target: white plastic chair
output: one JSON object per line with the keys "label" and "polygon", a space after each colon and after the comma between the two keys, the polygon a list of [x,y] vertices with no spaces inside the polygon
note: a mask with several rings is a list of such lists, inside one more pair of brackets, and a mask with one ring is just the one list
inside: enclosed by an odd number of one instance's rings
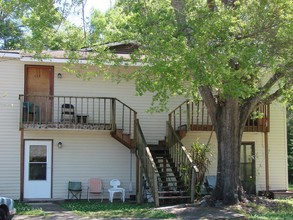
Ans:
{"label": "white plastic chair", "polygon": [[121,193],[121,199],[124,203],[125,199],[125,189],[117,186],[120,186],[120,181],[118,179],[114,179],[110,181],[110,186],[111,186],[113,187],[108,189],[109,195],[109,200],[112,204],[113,201],[114,193],[117,193],[115,192]]}

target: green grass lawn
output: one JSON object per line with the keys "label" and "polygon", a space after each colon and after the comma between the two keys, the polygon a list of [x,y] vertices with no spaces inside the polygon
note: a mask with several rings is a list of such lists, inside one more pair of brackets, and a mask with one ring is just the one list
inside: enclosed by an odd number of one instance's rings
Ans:
{"label": "green grass lawn", "polygon": [[280,219],[284,220],[288,219],[289,220],[293,219],[293,199],[271,200],[267,199],[266,202],[263,202],[259,204],[254,203],[250,203],[246,205],[246,206],[242,211],[244,210],[243,214],[245,214],[246,218],[249,219],[263,219],[261,220],[268,219],[266,220],[275,219]]}
{"label": "green grass lawn", "polygon": [[[84,200],[80,201],[71,201],[60,203],[63,208],[67,210],[72,211],[76,214],[83,217],[100,218],[143,218],[150,219],[154,218],[159,219],[165,219],[176,218],[176,215],[160,210],[154,209],[153,205],[147,204],[139,205],[131,203],[126,203],[116,202],[112,203],[106,202],[102,203],[99,201],[93,201],[89,202]],[[293,199],[274,200],[270,199],[260,199],[259,202],[253,202],[242,204],[235,210],[245,215],[246,219],[293,219]],[[24,203],[19,202],[15,202],[15,206],[18,215],[45,216],[49,216],[50,214],[39,209],[35,209],[28,205]]]}
{"label": "green grass lawn", "polygon": [[293,184],[289,184],[289,190],[293,191]]}
{"label": "green grass lawn", "polygon": [[36,209],[29,205],[25,203],[17,201],[15,201],[14,205],[16,209],[17,215],[24,215],[41,216],[45,216],[47,215],[44,211],[40,209]]}
{"label": "green grass lawn", "polygon": [[[71,201],[60,203],[61,206],[65,209],[71,211],[80,216],[86,217],[109,218],[145,218],[150,219],[154,218],[159,219],[165,219],[176,218],[176,215],[160,210],[153,209],[153,206],[148,204],[139,205],[135,204],[127,203],[116,202],[112,203],[106,202],[102,203],[99,201],[90,201],[90,202],[82,200],[83,201]],[[23,203],[19,202],[15,202],[15,206],[18,215],[44,216],[49,214],[39,209],[33,209],[30,205]]]}
{"label": "green grass lawn", "polygon": [[176,215],[168,213],[162,210],[155,210],[152,205],[146,204],[141,205],[125,203],[118,202],[116,203],[102,203],[98,201],[91,202],[85,201],[75,201],[73,202],[65,202],[61,204],[65,209],[70,210],[79,215],[85,217],[113,218],[154,218],[161,219],[176,218]]}

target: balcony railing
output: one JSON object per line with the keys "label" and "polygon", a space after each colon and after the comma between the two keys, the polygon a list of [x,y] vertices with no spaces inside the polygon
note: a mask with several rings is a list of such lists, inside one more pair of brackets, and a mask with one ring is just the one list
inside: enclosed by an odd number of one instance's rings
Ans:
{"label": "balcony railing", "polygon": [[[175,130],[181,130],[202,131],[213,131],[213,126],[208,111],[203,101],[196,102],[189,101],[185,101],[170,113],[169,114],[169,121],[172,126]],[[245,126],[244,131],[251,132],[269,132],[269,127],[270,108],[269,104],[259,104],[253,112],[250,117],[247,121]],[[255,117],[256,115],[262,118]]]}
{"label": "balcony railing", "polygon": [[20,128],[27,129],[74,129],[97,130],[115,130],[116,128],[123,129],[125,133],[134,134],[136,114],[134,110],[116,98],[102,97],[84,97],[62,96],[31,96],[19,95],[20,105]]}

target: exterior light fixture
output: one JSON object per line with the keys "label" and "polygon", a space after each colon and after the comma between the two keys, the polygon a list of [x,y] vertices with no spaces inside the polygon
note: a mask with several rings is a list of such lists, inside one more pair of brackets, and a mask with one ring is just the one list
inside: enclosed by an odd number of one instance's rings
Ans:
{"label": "exterior light fixture", "polygon": [[62,142],[58,142],[57,146],[59,147],[57,148],[62,148]]}
{"label": "exterior light fixture", "polygon": [[64,76],[60,73],[57,74],[58,79],[60,79]]}

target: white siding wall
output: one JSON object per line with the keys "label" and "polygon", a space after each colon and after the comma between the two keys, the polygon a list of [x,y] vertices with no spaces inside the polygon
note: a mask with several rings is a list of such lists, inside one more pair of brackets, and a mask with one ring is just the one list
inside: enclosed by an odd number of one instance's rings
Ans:
{"label": "white siding wall", "polygon": [[269,160],[270,182],[270,189],[274,190],[279,189],[288,189],[288,177],[287,154],[287,146],[286,115],[286,111],[285,107],[279,104],[275,103],[275,104],[271,105],[271,124],[270,128],[271,128],[269,135]]}
{"label": "white siding wall", "polygon": [[[286,133],[286,111],[284,107],[279,103],[273,103],[271,106],[271,118],[270,131],[268,135],[269,155],[269,186],[270,190],[283,190],[288,188],[287,152]],[[266,189],[265,176],[265,165],[264,134],[259,132],[244,132],[242,142],[255,142],[256,164],[256,185],[257,191]],[[198,139],[199,141],[206,144],[210,136],[211,132],[188,132],[186,137],[181,142],[187,147],[192,146],[190,145]],[[213,132],[212,138],[210,144],[211,145],[213,154],[212,163],[209,169],[209,175],[216,175],[217,171],[217,143],[216,136]]]}
{"label": "white siding wall", "polygon": [[19,94],[23,93],[23,86],[24,70],[23,65],[19,62],[7,59],[0,59],[1,66],[0,71],[1,80],[0,81],[0,151],[0,196],[9,196],[15,198],[19,198],[20,194],[20,147],[19,116],[19,102],[18,100]]}
{"label": "white siding wall", "polygon": [[[67,182],[70,180],[83,181],[83,198],[86,194],[87,178],[98,176],[102,179],[106,188],[108,188],[110,179],[117,178],[121,180],[123,186],[126,190],[128,196],[130,177],[130,154],[129,150],[111,137],[108,131],[83,132],[79,131],[25,131],[25,139],[50,139],[54,141],[53,152],[53,198],[67,198]],[[17,199],[20,195],[20,151],[19,110],[18,95],[24,93],[24,62],[6,60],[1,63],[0,73],[1,77],[0,86],[0,132],[1,140],[0,147],[1,151],[0,156],[0,196],[7,196]],[[115,97],[131,107],[138,112],[140,123],[148,144],[155,144],[165,136],[165,123],[168,119],[168,113],[157,113],[151,114],[146,112],[151,102],[151,94],[140,97],[135,95],[135,85],[129,81],[116,84],[110,81],[105,81],[101,75],[89,81],[85,81],[65,72],[60,64],[55,64],[54,95],[66,96]],[[287,189],[287,162],[285,118],[285,109],[276,104],[271,107],[271,131],[269,135],[270,181],[270,189]],[[245,133],[242,141],[254,141],[256,145],[256,158],[257,190],[263,190],[265,186],[264,165],[264,146],[263,133]],[[205,143],[208,139],[211,132],[189,132],[182,142],[188,147],[196,138]],[[214,147],[214,159],[210,169],[210,174],[216,174],[216,139],[214,133],[210,144]],[[133,157],[132,170],[133,190],[131,194],[135,194],[135,157]],[[171,99],[170,110],[182,103],[183,99]],[[63,149],[58,149],[56,145],[60,140],[63,144]],[[60,71],[63,75],[62,80],[56,77]],[[42,63],[42,65],[54,65],[51,63]],[[32,62],[26,64],[41,64]]]}
{"label": "white siding wall", "polygon": [[[41,131],[37,132],[26,132],[25,139],[49,139],[53,140],[53,192],[53,198],[67,199],[67,187],[68,181],[82,181],[82,198],[86,198],[87,182],[89,178],[98,177],[102,179],[105,189],[104,198],[108,199],[108,193],[107,189],[110,187],[109,183],[111,179],[118,178],[121,182],[121,187],[125,188],[127,197],[131,194],[135,194],[136,169],[135,171],[136,158],[134,154],[132,157],[132,169],[130,173],[130,150],[111,137],[109,131],[94,131],[90,132],[74,131]],[[129,194],[129,187],[131,175],[132,175],[132,183],[133,191]],[[63,146],[61,149],[57,147],[57,142],[62,142]]]}
{"label": "white siding wall", "polygon": [[[122,185],[126,190],[126,196],[135,194],[136,176],[136,159],[134,154],[132,158],[132,192],[129,194],[130,174],[130,150],[111,137],[109,131],[82,132],[80,131],[31,131],[24,131],[24,139],[49,139],[54,141],[53,152],[53,184],[52,188],[53,198],[67,198],[67,184],[69,180],[82,181],[83,185],[83,198],[85,198],[88,178],[97,176],[102,179],[106,190],[109,186],[109,181],[113,178],[117,178],[121,180]],[[63,71],[63,66],[59,64],[54,66],[55,73],[54,80],[54,95],[65,96],[106,97],[113,97],[117,98],[137,111],[141,126],[149,144],[156,143],[160,140],[164,139],[166,122],[168,119],[168,113],[158,113],[150,114],[145,111],[150,107],[151,99],[151,94],[141,97],[135,96],[135,90],[134,83],[127,82],[123,82],[119,84],[104,80],[102,76],[85,81]],[[11,129],[8,134],[13,134],[13,138],[4,139],[10,144],[14,146],[14,153],[10,151],[5,151],[6,156],[14,158],[17,162],[9,161],[15,169],[12,174],[16,180],[9,178],[6,179],[7,183],[14,182],[17,188],[5,187],[1,181],[0,186],[11,191],[1,195],[9,196],[15,198],[19,198],[20,192],[20,133],[18,129],[19,123],[19,110],[18,95],[24,93],[24,64],[37,65],[41,63],[33,62],[25,63],[17,62],[7,64],[7,68],[11,71],[10,80],[4,82],[10,94],[12,90],[11,86],[15,86],[16,90],[13,94],[14,111],[10,113],[15,123],[11,124],[10,120],[7,116],[7,108],[4,115],[3,120],[7,120],[7,124],[14,127],[13,133]],[[59,149],[55,146],[60,140],[63,144],[63,148]],[[15,84],[15,73],[19,74],[19,82]],[[173,107],[177,106],[182,100],[180,102],[172,101]],[[57,78],[59,71],[63,76],[62,80]],[[42,63],[42,65],[54,65],[51,63]],[[107,191],[104,196],[108,196]]]}
{"label": "white siding wall", "polygon": [[[118,84],[114,83],[110,80],[104,80],[102,76],[99,76],[90,80],[83,80],[78,78],[74,75],[64,72],[61,64],[59,65],[55,65],[55,95],[66,96],[66,95],[70,96],[111,97],[117,98],[129,106],[133,109],[138,112],[138,116],[137,116],[140,121],[141,126],[148,144],[156,144],[158,140],[164,139],[165,135],[166,122],[168,119],[168,113],[155,113],[151,114],[146,112],[150,106],[151,102],[151,93],[143,96],[136,96],[135,87],[134,82],[126,82],[124,81]],[[180,104],[181,104],[184,99],[180,98],[173,98],[170,103],[170,109],[172,110]],[[59,71],[63,74],[63,79],[57,79],[56,76]]]}

